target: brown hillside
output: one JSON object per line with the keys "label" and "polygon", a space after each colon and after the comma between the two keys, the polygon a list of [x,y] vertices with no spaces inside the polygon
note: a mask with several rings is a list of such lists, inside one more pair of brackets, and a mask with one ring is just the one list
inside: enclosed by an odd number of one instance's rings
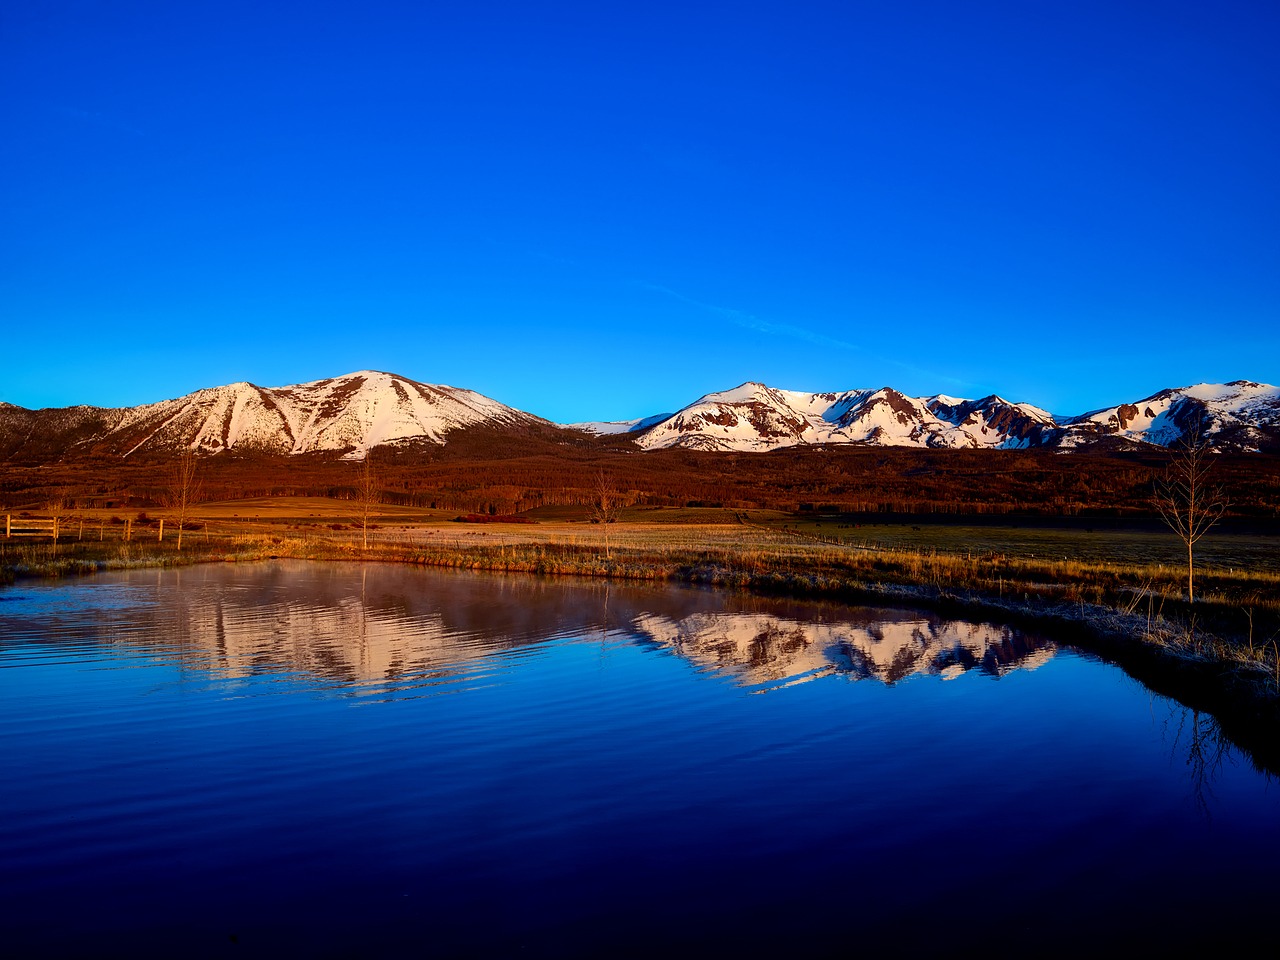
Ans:
{"label": "brown hillside", "polygon": [[[447,444],[379,448],[373,463],[385,502],[471,513],[514,514],[541,507],[587,504],[602,470],[630,505],[722,507],[936,515],[1151,517],[1153,483],[1168,459],[1164,452],[1062,455],[1043,451],[922,450],[901,448],[801,447],[759,454],[704,452],[676,449],[641,452],[620,441],[602,443],[583,434],[534,427],[515,433],[480,427],[454,432]],[[168,460],[100,456],[44,466],[0,464],[0,506],[14,510],[42,504],[58,493],[83,506],[148,506],[164,501],[172,466]],[[270,496],[353,496],[359,465],[325,454],[287,456],[225,452],[203,458],[200,470],[203,500]],[[1215,460],[1215,479],[1226,488],[1234,517],[1280,518],[1280,456],[1223,454]]]}

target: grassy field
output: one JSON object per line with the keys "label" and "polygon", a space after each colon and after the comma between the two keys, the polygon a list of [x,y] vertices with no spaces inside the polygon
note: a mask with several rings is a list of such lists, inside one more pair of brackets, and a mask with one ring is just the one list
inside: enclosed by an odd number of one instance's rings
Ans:
{"label": "grassy field", "polygon": [[[1148,528],[1084,526],[1062,528],[1029,523],[972,525],[856,522],[838,517],[806,517],[780,511],[742,511],[714,508],[639,507],[622,510],[619,521],[605,526],[587,521],[584,507],[545,508],[528,513],[531,523],[458,523],[458,511],[379,505],[370,519],[367,532],[371,546],[455,545],[476,548],[510,546],[565,547],[590,553],[619,550],[677,554],[705,551],[737,555],[740,559],[842,560],[860,568],[889,557],[972,576],[1009,568],[1057,573],[1066,584],[1088,569],[1110,569],[1118,577],[1170,587],[1186,582],[1185,549],[1169,531]],[[183,540],[188,548],[243,539],[286,539],[343,547],[365,538],[356,503],[328,498],[281,497],[198,504],[186,521]],[[1196,548],[1197,578],[1242,590],[1280,593],[1280,535],[1243,532],[1210,533]],[[156,509],[122,515],[119,511],[82,510],[61,519],[59,548],[67,551],[120,542],[128,530],[133,547],[176,548],[176,518],[172,510]],[[15,538],[0,542],[0,556],[10,558],[39,542]],[[1258,596],[1259,603],[1280,602],[1280,596]],[[166,522],[163,541],[158,540],[160,519]]]}
{"label": "grassy field", "polygon": [[[904,523],[857,523],[831,519],[767,518],[761,523],[784,527],[798,534],[858,548],[933,551],[955,555],[994,554],[1023,558],[1138,565],[1161,564],[1185,570],[1185,548],[1168,530],[1094,525],[1068,528],[1027,525],[975,526],[959,524],[927,525]],[[1237,569],[1280,573],[1280,536],[1244,532],[1210,533],[1196,546],[1197,567],[1231,572]]]}
{"label": "grassy field", "polygon": [[[902,551],[965,557],[979,556],[1141,566],[1160,565],[1186,571],[1183,545],[1167,530],[1127,526],[1107,527],[1098,522],[1068,528],[1036,525],[1033,521],[997,525],[923,524],[907,522],[861,522],[840,518],[804,517],[781,511],[672,507],[634,507],[623,510],[617,523],[609,525],[608,538],[618,546],[695,548],[699,546],[752,549],[790,544],[802,555],[810,545],[835,546],[864,551]],[[370,533],[379,540],[411,541],[421,537],[481,538],[494,543],[567,543],[604,548],[605,530],[587,521],[585,507],[540,508],[524,515],[534,523],[458,523],[459,511],[379,505],[370,522]],[[353,501],[285,496],[199,504],[188,525],[188,536],[203,537],[206,525],[210,536],[280,533],[345,540],[360,532],[358,510]],[[1247,571],[1280,573],[1280,534],[1231,532],[1209,534],[1197,547],[1197,569],[1228,574]],[[63,528],[74,536],[83,517],[86,540],[94,540],[105,522],[105,538],[118,537],[126,513],[88,509],[67,520]],[[142,539],[160,517],[168,517],[167,536],[173,536],[173,512],[160,509],[145,512],[150,527],[135,525],[135,538]]]}

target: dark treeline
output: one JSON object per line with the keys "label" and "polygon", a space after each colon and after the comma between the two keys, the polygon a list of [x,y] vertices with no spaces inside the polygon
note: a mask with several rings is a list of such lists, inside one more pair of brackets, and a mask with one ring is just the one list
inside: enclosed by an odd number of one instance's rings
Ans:
{"label": "dark treeline", "polygon": [[[515,514],[539,508],[580,506],[592,501],[602,472],[624,502],[634,506],[715,506],[736,509],[830,510],[866,514],[1150,518],[1154,480],[1164,471],[1168,456],[1162,450],[1106,454],[848,447],[803,447],[758,454],[701,452],[673,449],[642,453],[627,444],[565,440],[562,433],[516,437],[480,429],[455,434],[448,444],[375,449],[372,460],[383,502],[407,506],[492,514]],[[164,504],[173,466],[162,458],[95,458],[48,465],[0,464],[0,505],[10,510],[33,508],[61,495],[70,507],[141,507]],[[354,497],[360,465],[328,454],[282,456],[232,452],[205,457],[199,471],[202,500],[226,500],[274,496]],[[1280,456],[1224,455],[1215,460],[1214,480],[1226,490],[1232,517],[1280,518]]]}

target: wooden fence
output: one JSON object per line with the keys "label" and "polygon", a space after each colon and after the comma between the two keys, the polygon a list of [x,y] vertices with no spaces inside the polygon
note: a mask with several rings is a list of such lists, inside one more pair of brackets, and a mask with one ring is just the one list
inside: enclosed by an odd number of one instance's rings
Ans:
{"label": "wooden fence", "polygon": [[[125,520],[123,525],[77,518],[38,518],[6,514],[4,518],[4,539],[29,538],[49,539],[56,543],[61,539],[83,541],[87,536],[91,540],[117,539],[128,542],[136,538],[132,520]],[[155,532],[157,542],[163,541],[165,520],[160,518]],[[138,532],[138,538],[150,539],[151,529],[144,528]],[[113,533],[110,538],[106,537],[107,532]]]}

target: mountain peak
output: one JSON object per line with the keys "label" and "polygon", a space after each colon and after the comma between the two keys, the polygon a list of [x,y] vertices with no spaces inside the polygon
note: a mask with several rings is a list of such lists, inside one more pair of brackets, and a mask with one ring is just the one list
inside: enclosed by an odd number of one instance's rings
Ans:
{"label": "mountain peak", "polygon": [[673,415],[630,428],[641,447],[649,449],[673,446],[715,450],[759,451],[803,444],[852,444],[938,448],[1013,448],[1046,447],[1070,449],[1104,443],[1168,445],[1180,439],[1195,416],[1207,416],[1223,444],[1240,449],[1274,448],[1280,440],[1280,390],[1248,381],[1174,388],[1144,400],[1063,419],[1031,404],[1008,401],[995,392],[975,401],[944,395],[912,398],[890,386],[870,390],[812,393],[784,390],[751,381],[729,390],[708,394]]}
{"label": "mountain peak", "polygon": [[[1220,450],[1280,452],[1280,388],[1247,380],[1222,384],[1202,383],[1159,391],[1149,397],[1071,417],[1056,417],[1030,404],[1009,402],[995,392],[975,401],[942,394],[913,398],[891,387],[816,393],[779,389],[754,380],[704,396],[676,412],[617,423],[587,423],[574,426],[598,434],[628,434],[642,450],[675,446],[714,451],[768,451],[791,446],[838,444],[932,448],[989,448],[1113,449],[1172,445],[1196,424]],[[32,411],[0,401],[0,457],[58,458],[79,453],[127,455],[188,447],[211,453],[244,448],[282,453],[330,452],[358,460],[378,445],[408,442],[444,443],[451,431],[478,425],[520,430],[555,425],[467,389],[423,383],[386,371],[362,370],[291,386],[263,388],[245,381],[201,389],[182,397],[136,407],[114,409],[84,406]]]}
{"label": "mountain peak", "polygon": [[[97,418],[92,425],[79,428],[74,444],[87,451],[117,453],[126,456],[144,451],[190,448],[212,453],[243,447],[281,453],[335,452],[351,458],[363,458],[374,446],[407,441],[443,442],[449,431],[485,423],[516,425],[546,422],[469,390],[422,383],[388,372],[364,370],[290,386],[265,388],[243,381],[199,390],[182,397],[137,407],[108,410],[89,408],[75,421]],[[50,411],[65,420],[67,411]]]}

